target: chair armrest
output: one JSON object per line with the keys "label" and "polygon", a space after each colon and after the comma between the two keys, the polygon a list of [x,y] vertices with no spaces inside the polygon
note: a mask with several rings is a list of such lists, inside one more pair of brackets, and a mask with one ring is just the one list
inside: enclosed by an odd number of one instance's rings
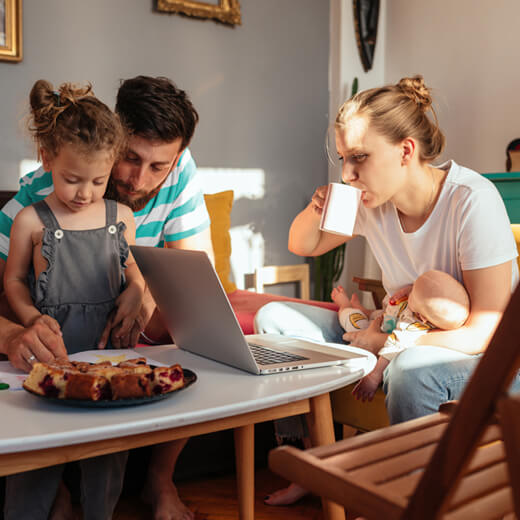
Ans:
{"label": "chair armrest", "polygon": [[382,301],[386,294],[386,292],[383,287],[381,280],[369,279],[370,278],[353,277],[353,282],[357,283],[359,290],[370,292],[372,295],[375,306],[378,309],[382,308]]}

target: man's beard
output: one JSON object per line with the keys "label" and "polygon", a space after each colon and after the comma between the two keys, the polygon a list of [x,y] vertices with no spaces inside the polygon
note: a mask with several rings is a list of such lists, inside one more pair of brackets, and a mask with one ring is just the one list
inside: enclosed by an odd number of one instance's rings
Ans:
{"label": "man's beard", "polygon": [[159,185],[150,192],[142,192],[141,196],[135,199],[131,199],[124,193],[120,193],[117,188],[119,186],[125,189],[131,189],[131,186],[121,181],[116,180],[111,176],[108,182],[104,198],[116,200],[116,201],[128,206],[134,212],[142,210],[151,199],[157,195],[163,183]]}

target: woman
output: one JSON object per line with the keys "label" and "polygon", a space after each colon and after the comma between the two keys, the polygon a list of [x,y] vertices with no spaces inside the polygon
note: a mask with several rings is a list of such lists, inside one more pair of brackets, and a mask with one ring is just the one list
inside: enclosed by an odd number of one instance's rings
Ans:
{"label": "woman", "polygon": [[[492,183],[475,172],[449,161],[439,166],[430,164],[442,153],[445,141],[434,112],[430,92],[421,76],[401,79],[399,83],[361,92],[343,104],[336,118],[335,127],[337,152],[342,163],[342,180],[363,191],[354,233],[365,236],[382,270],[385,290],[389,295],[410,284],[425,271],[433,269],[446,272],[464,285],[470,298],[471,312],[465,324],[456,330],[431,332],[418,339],[417,346],[407,350],[393,360],[385,370],[383,385],[389,417],[392,424],[436,412],[442,402],[458,398],[474,367],[499,322],[512,290],[518,281],[517,250],[503,202]],[[342,332],[333,311],[273,302],[260,309],[255,322],[258,331],[295,334],[323,341],[341,341]],[[320,231],[319,226],[327,186],[321,186],[315,192],[309,205],[293,220],[289,235],[289,249],[300,256],[318,256],[351,239]],[[377,323],[365,330],[343,334],[343,339],[377,353],[387,337],[378,330]],[[273,504],[283,502],[287,497],[282,494],[267,500]]]}

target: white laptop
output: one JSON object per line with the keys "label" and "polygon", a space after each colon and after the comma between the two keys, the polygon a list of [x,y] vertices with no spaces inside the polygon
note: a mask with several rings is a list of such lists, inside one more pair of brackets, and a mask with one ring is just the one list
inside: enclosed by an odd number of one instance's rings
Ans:
{"label": "white laptop", "polygon": [[275,334],[258,334],[244,336],[224,290],[206,252],[139,246],[131,246],[132,253],[146,281],[176,345],[180,348],[201,356],[256,374],[268,374],[278,372],[345,364],[355,368],[366,367],[369,354],[362,351],[336,349],[328,345]]}

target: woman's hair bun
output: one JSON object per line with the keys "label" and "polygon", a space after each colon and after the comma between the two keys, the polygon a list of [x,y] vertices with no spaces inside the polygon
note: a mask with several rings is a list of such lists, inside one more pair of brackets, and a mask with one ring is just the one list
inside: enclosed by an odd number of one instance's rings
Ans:
{"label": "woman's hair bun", "polygon": [[402,78],[397,85],[401,89],[403,93],[413,101],[425,112],[432,106],[432,99],[430,89],[426,86],[422,75],[417,75],[412,77]]}

